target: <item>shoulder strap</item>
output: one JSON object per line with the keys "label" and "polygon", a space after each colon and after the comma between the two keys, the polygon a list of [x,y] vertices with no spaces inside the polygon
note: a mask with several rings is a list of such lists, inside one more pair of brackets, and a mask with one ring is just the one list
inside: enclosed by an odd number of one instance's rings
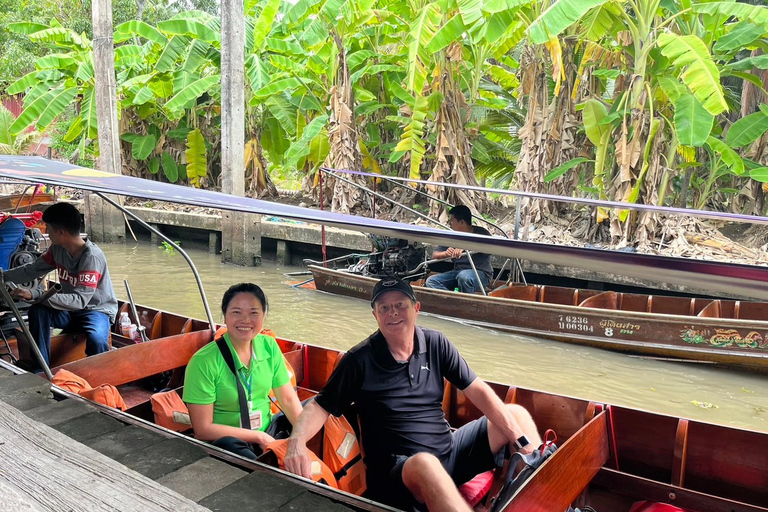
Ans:
{"label": "shoulder strap", "polygon": [[235,378],[238,394],[240,414],[241,423],[241,427],[250,430],[251,428],[248,410],[249,410],[244,389],[236,370],[233,357],[231,351],[228,346],[225,339],[223,337],[216,340],[217,345],[224,359]]}

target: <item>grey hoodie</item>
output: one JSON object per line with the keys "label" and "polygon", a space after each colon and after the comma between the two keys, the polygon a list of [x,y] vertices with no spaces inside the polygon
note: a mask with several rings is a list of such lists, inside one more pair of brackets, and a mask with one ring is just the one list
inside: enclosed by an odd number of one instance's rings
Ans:
{"label": "grey hoodie", "polygon": [[[4,272],[4,280],[16,283],[24,283],[43,276],[57,269],[62,290],[48,299],[46,304],[55,309],[70,311],[89,310],[100,311],[107,314],[113,322],[117,312],[117,302],[111,281],[105,255],[100,248],[88,240],[84,248],[77,257],[72,257],[62,246],[54,245],[33,262]],[[34,301],[42,295],[42,290],[32,290]]]}

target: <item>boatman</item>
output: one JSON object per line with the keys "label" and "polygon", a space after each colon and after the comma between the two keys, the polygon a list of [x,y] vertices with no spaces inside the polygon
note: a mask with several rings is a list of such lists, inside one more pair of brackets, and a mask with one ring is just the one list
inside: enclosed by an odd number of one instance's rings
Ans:
{"label": "boatman", "polygon": [[[80,236],[81,221],[79,212],[74,205],[67,203],[56,203],[45,210],[42,218],[45,223],[51,246],[48,250],[33,262],[4,272],[5,282],[20,283],[28,282],[57,270],[62,290],[42,303],[34,304],[28,312],[30,332],[35,339],[46,363],[50,365],[50,341],[52,328],[69,328],[84,332],[86,337],[86,355],[92,355],[109,350],[108,340],[110,327],[117,313],[117,303],[104,253],[96,245]],[[15,299],[34,302],[44,293],[38,289],[17,288],[11,293]]]}
{"label": "boatman", "polygon": [[[438,246],[433,253],[432,258],[437,259],[454,258],[454,270],[430,276],[426,281],[425,286],[430,288],[452,290],[458,287],[460,292],[467,293],[481,292],[481,288],[487,287],[493,274],[493,270],[490,260],[490,255],[483,253],[473,253],[471,257],[477,271],[477,276],[473,269],[466,251],[457,248],[442,246]],[[490,237],[490,232],[485,228],[472,225],[472,217],[470,209],[463,205],[457,205],[449,210],[449,225],[455,231],[485,235]],[[476,282],[478,275],[481,283]]]}
{"label": "boatman", "polygon": [[[502,465],[505,445],[527,454],[542,443],[531,417],[524,408],[502,402],[491,388],[471,370],[454,345],[440,332],[418,327],[416,322],[420,307],[409,284],[396,278],[384,278],[375,285],[371,300],[372,307],[379,329],[365,340],[347,352],[314,402],[310,403],[301,414],[290,438],[285,463],[287,469],[301,476],[310,477],[310,461],[306,444],[322,427],[329,414],[340,417],[353,402],[359,414],[365,459],[367,487],[366,497],[405,510],[472,511],[456,488],[481,473]],[[444,378],[457,387],[485,416],[452,432],[442,410]]]}

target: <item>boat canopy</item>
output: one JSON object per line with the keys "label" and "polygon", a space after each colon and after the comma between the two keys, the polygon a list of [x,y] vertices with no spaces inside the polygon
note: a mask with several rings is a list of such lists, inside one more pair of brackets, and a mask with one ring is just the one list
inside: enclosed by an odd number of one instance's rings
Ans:
{"label": "boat canopy", "polygon": [[450,246],[513,258],[526,259],[557,266],[581,268],[606,274],[612,274],[715,291],[725,294],[768,300],[768,267],[717,262],[635,253],[547,244],[437,229],[426,226],[407,224],[306,208],[138,178],[113,174],[38,157],[25,157],[0,155],[0,177],[81,189],[101,194],[111,194],[192,205],[216,209],[274,216],[405,239]]}

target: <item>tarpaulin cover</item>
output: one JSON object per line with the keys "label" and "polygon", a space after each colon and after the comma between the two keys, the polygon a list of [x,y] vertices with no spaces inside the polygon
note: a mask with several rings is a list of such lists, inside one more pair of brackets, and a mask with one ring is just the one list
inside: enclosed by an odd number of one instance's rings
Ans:
{"label": "tarpaulin cover", "polygon": [[595,249],[561,246],[464,233],[305,208],[138,178],[112,174],[36,157],[0,156],[0,176],[8,178],[75,188],[101,193],[131,196],[152,200],[172,202],[218,209],[275,216],[359,231],[449,246],[566,267],[576,267],[607,274],[623,275],[636,278],[692,287],[729,294],[768,300],[768,267],[752,266]]}

